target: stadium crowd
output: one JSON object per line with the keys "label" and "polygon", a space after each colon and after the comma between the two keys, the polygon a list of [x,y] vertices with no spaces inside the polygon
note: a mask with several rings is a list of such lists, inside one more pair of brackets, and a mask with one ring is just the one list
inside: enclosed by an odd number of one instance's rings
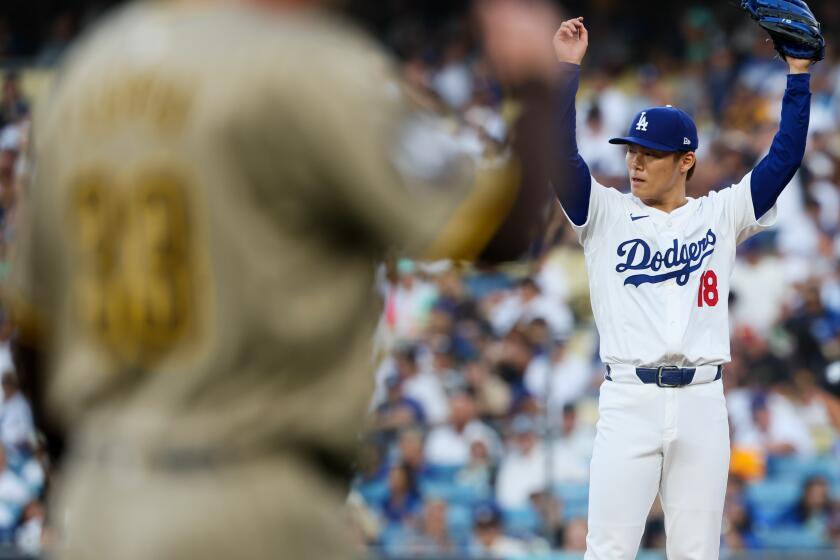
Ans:
{"label": "stadium crowd", "polygon": [[[48,464],[42,443],[34,427],[30,405],[21,393],[12,358],[10,340],[13,334],[9,321],[8,310],[3,310],[0,320],[0,384],[2,388],[2,401],[0,405],[0,495],[0,543],[14,543],[20,550],[34,554],[40,550],[45,516],[44,494],[48,473]],[[30,118],[29,105],[22,94],[18,73],[9,72],[3,77],[0,95],[0,283],[6,278],[9,272],[7,247],[14,235],[14,212],[20,191],[24,160],[19,154],[26,150]]]}
{"label": "stadium crowd", "polygon": [[[352,525],[360,546],[399,556],[509,557],[553,551],[581,551],[585,549],[587,478],[597,416],[597,394],[605,369],[599,361],[582,254],[560,211],[531,263],[491,270],[450,263],[425,264],[399,259],[383,270],[381,288],[386,306],[380,336],[387,354],[377,373],[377,392],[372,403],[373,427],[366,441],[351,504]],[[723,553],[754,550],[840,550],[840,438],[819,385],[825,374],[840,376],[840,63],[829,46],[828,59],[812,68],[813,103],[808,148],[802,169],[780,199],[778,227],[747,242],[739,251],[730,294],[732,359],[724,374],[731,429],[732,459],[722,538]],[[690,111],[701,129],[697,171],[687,187],[694,198],[735,183],[764,155],[777,129],[786,68],[762,33],[747,21],[724,33],[714,10],[694,6],[680,12],[678,57],[654,54],[647,65],[614,60],[591,31],[597,64],[584,63],[584,84],[577,100],[579,148],[596,178],[605,185],[627,189],[623,150],[606,143],[610,137],[623,135],[634,114],[646,106],[672,104]],[[506,100],[463,34],[453,33],[437,50],[405,48],[405,79],[432,98],[438,110],[451,112],[453,135],[472,153],[488,139],[500,141],[505,135]],[[658,502],[651,511],[642,545],[647,549],[664,550],[664,522]]]}
{"label": "stadium crowd", "polygon": [[[377,339],[381,357],[371,409],[371,431],[363,437],[356,479],[348,503],[348,522],[361,550],[404,556],[507,557],[552,550],[576,552],[585,549],[588,464],[592,451],[598,391],[605,369],[599,361],[582,254],[559,209],[531,261],[490,269],[454,263],[422,263],[397,258],[382,266],[379,285],[385,306]],[[804,166],[779,201],[778,227],[742,246],[732,282],[731,311],[732,360],[723,376],[730,414],[732,457],[721,548],[727,552],[776,548],[840,549],[840,438],[818,387],[823,374],[840,375],[840,63],[830,34],[827,59],[812,69],[812,121]],[[593,45],[578,98],[578,147],[599,182],[625,190],[624,150],[606,144],[609,137],[623,134],[633,115],[642,107],[673,103],[694,115],[701,135],[697,171],[687,186],[695,197],[737,182],[767,149],[776,130],[786,68],[755,25],[724,25],[718,9],[680,6],[665,38],[652,38],[650,50],[621,44],[621,31],[601,40],[615,20],[615,2],[602,2],[603,14],[584,12],[591,24]],[[512,104],[475,50],[466,20],[456,17],[434,34],[410,13],[379,24],[383,38],[401,55],[403,76],[427,108],[447,117],[453,139],[475,158],[490,146],[503,150]],[[0,322],[0,371],[3,399],[0,408],[0,539],[36,553],[43,538],[45,463],[27,403],[19,394],[8,345],[12,332],[5,317]],[[6,245],[14,236],[13,213],[25,173],[31,101],[22,86],[27,70],[5,72],[0,100],[0,280],[9,273]],[[59,14],[34,44],[23,40],[0,11],[0,64],[51,65],[60,58],[82,18]],[[645,549],[663,549],[664,525],[660,506],[654,503],[643,540]],[[840,8],[833,2],[816,2],[814,8],[829,29],[840,29]],[[627,29],[642,16],[635,14],[620,29]]]}

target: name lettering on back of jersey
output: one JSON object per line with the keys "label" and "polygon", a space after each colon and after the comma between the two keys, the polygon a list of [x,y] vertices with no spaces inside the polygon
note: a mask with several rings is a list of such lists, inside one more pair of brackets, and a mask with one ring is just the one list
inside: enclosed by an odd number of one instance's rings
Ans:
{"label": "name lettering on back of jersey", "polygon": [[639,120],[636,125],[636,130],[643,131],[647,131],[648,126],[648,122],[646,118],[646,112],[643,111],[640,116]]}
{"label": "name lettering on back of jersey", "polygon": [[[187,122],[194,103],[194,93],[184,84],[169,78],[165,78],[152,70],[129,74],[119,74],[109,81],[104,81],[81,103],[79,115],[87,133],[99,135],[113,133],[114,129],[128,122],[141,122],[154,128],[155,132],[167,135],[176,135],[182,132]],[[75,117],[77,113],[69,112],[66,116]]]}
{"label": "name lettering on back of jersey", "polygon": [[679,286],[687,284],[691,274],[702,266],[703,261],[713,253],[716,242],[716,236],[710,228],[704,237],[696,241],[680,245],[675,238],[671,247],[664,252],[652,250],[649,244],[644,239],[631,239],[620,244],[617,249],[617,256],[623,259],[615,268],[616,272],[620,273],[645,270],[656,273],[663,269],[663,273],[653,274],[635,274],[627,276],[624,281],[624,285],[638,286],[647,283],[660,283],[675,277]]}

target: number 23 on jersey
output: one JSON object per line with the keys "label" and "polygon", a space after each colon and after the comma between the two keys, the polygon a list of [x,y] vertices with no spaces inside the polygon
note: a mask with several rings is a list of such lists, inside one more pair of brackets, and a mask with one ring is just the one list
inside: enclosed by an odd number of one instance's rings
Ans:
{"label": "number 23 on jersey", "polygon": [[165,169],[154,169],[119,180],[105,171],[92,171],[76,176],[71,193],[71,228],[76,234],[72,240],[78,251],[74,262],[75,278],[74,301],[82,323],[113,358],[124,365],[145,366],[181,343],[194,323],[195,260],[193,250],[193,229],[185,179],[178,174]]}

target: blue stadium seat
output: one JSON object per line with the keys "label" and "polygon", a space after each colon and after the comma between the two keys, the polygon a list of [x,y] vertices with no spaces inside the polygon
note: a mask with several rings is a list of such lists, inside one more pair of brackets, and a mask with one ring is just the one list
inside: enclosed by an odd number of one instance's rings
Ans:
{"label": "blue stadium seat", "polygon": [[783,479],[781,480],[766,480],[748,485],[746,491],[747,499],[751,506],[757,524],[766,526],[775,524],[785,512],[795,505],[800,496],[801,490],[801,482],[794,480]]}
{"label": "blue stadium seat", "polygon": [[509,509],[503,511],[503,516],[505,529],[509,534],[519,536],[526,536],[536,534],[540,521],[538,513],[531,507],[523,507],[525,508]]}
{"label": "blue stadium seat", "polygon": [[554,487],[555,494],[565,502],[576,501],[588,501],[589,484],[559,484]]}
{"label": "blue stadium seat", "polygon": [[402,554],[409,534],[403,525],[395,524],[389,524],[384,527],[379,537],[382,550],[387,554],[394,555]]}
{"label": "blue stadium seat", "polygon": [[487,493],[468,485],[463,485],[456,482],[432,481],[421,481],[420,490],[424,497],[429,498],[439,498],[451,504],[471,505],[477,502],[488,498]]}
{"label": "blue stadium seat", "polygon": [[382,480],[359,484],[357,489],[368,505],[373,505],[382,503],[388,495],[389,491],[387,481]]}
{"label": "blue stadium seat", "polygon": [[564,508],[564,518],[567,522],[577,518],[585,518],[588,513],[588,502],[575,502],[571,503],[567,503]]}
{"label": "blue stadium seat", "polygon": [[429,465],[423,475],[425,479],[431,481],[454,482],[457,474],[461,470],[462,466],[448,465]]}
{"label": "blue stadium seat", "polygon": [[[584,553],[580,552],[552,552],[554,553],[542,554],[537,554],[528,556],[528,560],[582,560],[584,557]],[[641,550],[637,555],[636,560],[666,560],[666,556],[663,552],[652,550]]]}
{"label": "blue stadium seat", "polygon": [[447,517],[449,530],[454,535],[459,535],[468,534],[472,531],[473,523],[472,509],[468,506],[456,504],[450,504],[448,507]]}
{"label": "blue stadium seat", "polygon": [[794,456],[785,456],[783,457],[771,457],[767,463],[768,478],[796,480],[802,482],[810,476],[819,475],[823,476],[831,483],[840,482],[840,461],[830,456],[809,458]]}
{"label": "blue stadium seat", "polygon": [[636,560],[666,560],[666,556],[663,552],[654,550],[642,550],[637,554]]}
{"label": "blue stadium seat", "polygon": [[771,550],[790,550],[807,551],[818,550],[826,547],[827,543],[820,535],[806,529],[797,527],[788,527],[778,528],[771,529],[764,529],[756,532],[756,535],[763,548]]}
{"label": "blue stadium seat", "polygon": [[554,491],[556,496],[563,502],[564,508],[564,518],[568,520],[586,516],[588,509],[588,494],[589,488],[588,484],[563,484],[555,486]]}
{"label": "blue stadium seat", "polygon": [[582,560],[584,556],[584,553],[570,552],[557,552],[548,555],[542,556],[535,556],[534,558],[541,560]]}

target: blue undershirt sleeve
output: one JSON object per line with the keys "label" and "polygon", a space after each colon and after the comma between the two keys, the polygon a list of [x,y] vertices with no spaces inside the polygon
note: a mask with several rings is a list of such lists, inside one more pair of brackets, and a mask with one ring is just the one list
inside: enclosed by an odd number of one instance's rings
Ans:
{"label": "blue undershirt sleeve", "polygon": [[575,225],[582,226],[587,221],[591,188],[591,176],[589,168],[579,154],[576,139],[576,121],[575,98],[579,85],[580,65],[568,63],[561,63],[563,79],[556,95],[557,111],[557,121],[554,128],[555,142],[559,152],[552,168],[552,183],[555,193],[569,218]]}
{"label": "blue undershirt sleeve", "polygon": [[774,138],[768,154],[757,165],[752,172],[750,185],[754,211],[756,219],[760,219],[775,204],[778,197],[797,171],[804,155],[809,122],[811,96],[809,87],[811,74],[797,74],[787,76],[787,86],[782,103],[781,120],[779,130]]}

